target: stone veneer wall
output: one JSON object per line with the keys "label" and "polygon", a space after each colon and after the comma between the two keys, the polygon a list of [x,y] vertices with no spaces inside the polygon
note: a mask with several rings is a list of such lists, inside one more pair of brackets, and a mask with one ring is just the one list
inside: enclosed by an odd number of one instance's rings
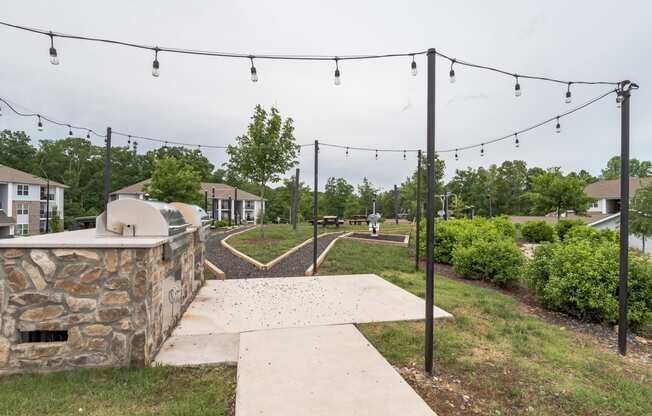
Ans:
{"label": "stone veneer wall", "polygon": [[[199,238],[200,230],[183,237],[190,241],[171,259],[163,261],[163,245],[153,248],[29,249],[0,249],[0,374],[27,371],[44,371],[85,367],[140,367],[150,364],[179,317],[193,299],[194,295],[203,282],[204,245]],[[68,330],[68,341],[62,342],[20,343],[20,331],[31,331],[36,330]],[[166,318],[165,296],[177,302]],[[175,282],[172,294],[163,292],[167,282]],[[174,281],[174,274],[181,280]]]}

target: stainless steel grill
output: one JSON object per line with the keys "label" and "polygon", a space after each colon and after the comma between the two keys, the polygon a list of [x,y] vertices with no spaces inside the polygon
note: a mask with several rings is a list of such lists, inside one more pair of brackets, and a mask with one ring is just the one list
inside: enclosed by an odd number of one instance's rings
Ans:
{"label": "stainless steel grill", "polygon": [[106,212],[97,217],[97,234],[102,235],[121,235],[127,237],[138,237],[171,236],[181,233],[186,230],[189,224],[179,210],[171,204],[155,201],[132,199],[121,199],[109,203]]}

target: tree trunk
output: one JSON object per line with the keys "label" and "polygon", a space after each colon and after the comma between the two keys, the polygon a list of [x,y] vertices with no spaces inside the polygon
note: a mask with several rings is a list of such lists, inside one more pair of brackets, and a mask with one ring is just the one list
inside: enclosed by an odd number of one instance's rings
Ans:
{"label": "tree trunk", "polygon": [[263,183],[261,184],[260,193],[261,200],[260,221],[260,235],[261,239],[265,239],[264,230],[264,221],[265,211],[264,194],[265,184]]}

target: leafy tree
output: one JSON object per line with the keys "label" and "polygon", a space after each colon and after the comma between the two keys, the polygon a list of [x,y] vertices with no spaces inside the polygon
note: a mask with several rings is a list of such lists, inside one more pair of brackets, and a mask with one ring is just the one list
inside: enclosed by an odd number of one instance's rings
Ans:
{"label": "leafy tree", "polygon": [[207,181],[213,177],[214,166],[203,154],[200,149],[189,149],[182,146],[176,146],[172,147],[168,146],[163,146],[163,147],[153,150],[148,151],[145,156],[152,168],[156,163],[156,161],[167,157],[175,158],[193,167],[193,169],[199,173],[202,181]]}
{"label": "leafy tree", "polygon": [[373,201],[378,198],[379,189],[375,187],[366,177],[363,177],[362,184],[358,185],[357,189],[359,205],[360,214],[364,213],[366,215],[372,211]]}
{"label": "leafy tree", "polygon": [[528,195],[534,204],[535,210],[540,214],[546,214],[552,211],[556,212],[558,219],[564,210],[574,210],[578,213],[584,213],[588,208],[591,198],[587,197],[584,191],[584,182],[578,178],[570,175],[566,176],[561,172],[559,168],[551,168],[544,174],[539,175],[532,180],[532,190]]}
{"label": "leafy tree", "polygon": [[641,238],[643,251],[645,252],[646,248],[646,241],[652,234],[652,184],[645,187],[639,188],[631,202],[630,209],[630,231],[637,236]]}
{"label": "leafy tree", "polygon": [[344,178],[340,178],[330,177],[325,185],[324,200],[324,211],[342,218],[345,216],[345,212],[350,205],[354,202],[354,187],[347,182]]}
{"label": "leafy tree", "polygon": [[[246,134],[236,138],[236,145],[228,145],[227,152],[229,160],[226,164],[228,170],[236,173],[240,176],[258,184],[261,198],[265,198],[265,190],[267,183],[280,181],[282,175],[297,164],[296,160],[298,147],[295,143],[293,122],[292,118],[282,119],[278,110],[274,107],[268,112],[257,104]],[[264,237],[264,212],[261,214],[261,236]]]}
{"label": "leafy tree", "polygon": [[[630,176],[635,177],[647,177],[652,176],[652,161],[640,161],[634,158],[630,160]],[[620,178],[620,168],[621,160],[620,156],[613,156],[607,163],[606,168],[602,170],[602,179],[607,180]]]}
{"label": "leafy tree", "polygon": [[32,146],[30,138],[22,131],[13,132],[9,130],[3,130],[0,134],[0,164],[27,172],[32,172],[34,168],[34,163],[37,150]]}
{"label": "leafy tree", "polygon": [[192,166],[182,160],[171,157],[165,157],[159,160],[155,164],[151,182],[145,186],[145,191],[150,194],[151,198],[166,202],[181,202],[197,204],[201,204],[203,200],[203,196],[201,190],[201,174]]}

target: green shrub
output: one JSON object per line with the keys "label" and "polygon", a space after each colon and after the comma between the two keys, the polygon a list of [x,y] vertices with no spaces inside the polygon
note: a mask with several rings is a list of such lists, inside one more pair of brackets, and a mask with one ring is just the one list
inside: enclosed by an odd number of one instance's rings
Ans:
{"label": "green shrub", "polygon": [[512,221],[508,217],[503,215],[503,216],[494,217],[489,221],[496,229],[500,233],[506,237],[510,239],[514,240],[516,236],[516,227]]}
{"label": "green shrub", "polygon": [[618,242],[620,237],[616,231],[607,229],[600,230],[584,225],[572,227],[565,236],[565,241],[569,241],[578,240],[578,241],[587,240],[596,243],[600,243],[605,241]]}
{"label": "green shrub", "polygon": [[223,228],[228,226],[228,222],[224,220],[214,220],[213,222],[213,226],[216,228]]}
{"label": "green shrub", "polygon": [[[573,227],[564,242],[544,245],[535,250],[534,257],[527,269],[528,282],[544,305],[551,309],[564,312],[583,319],[612,324],[617,322],[618,316],[619,247],[609,234],[600,232],[588,233],[587,239],[580,236],[587,231],[575,232],[579,227]],[[628,319],[633,329],[652,328],[652,265],[647,258],[637,256],[632,253],[630,257]]]}
{"label": "green shrub", "polygon": [[524,262],[524,256],[514,242],[507,239],[500,239],[492,241],[480,238],[475,240],[468,245],[457,245],[453,251],[452,261],[455,272],[467,278],[488,280],[498,285],[504,285],[519,278],[521,273]]}
{"label": "green shrub", "polygon": [[540,242],[553,242],[555,238],[555,233],[553,227],[544,221],[529,221],[524,223],[521,230],[521,233],[524,239],[529,242],[539,243]]}
{"label": "green shrub", "polygon": [[560,240],[564,240],[567,233],[574,227],[579,226],[583,226],[584,222],[580,220],[560,220],[555,226],[555,231]]}

